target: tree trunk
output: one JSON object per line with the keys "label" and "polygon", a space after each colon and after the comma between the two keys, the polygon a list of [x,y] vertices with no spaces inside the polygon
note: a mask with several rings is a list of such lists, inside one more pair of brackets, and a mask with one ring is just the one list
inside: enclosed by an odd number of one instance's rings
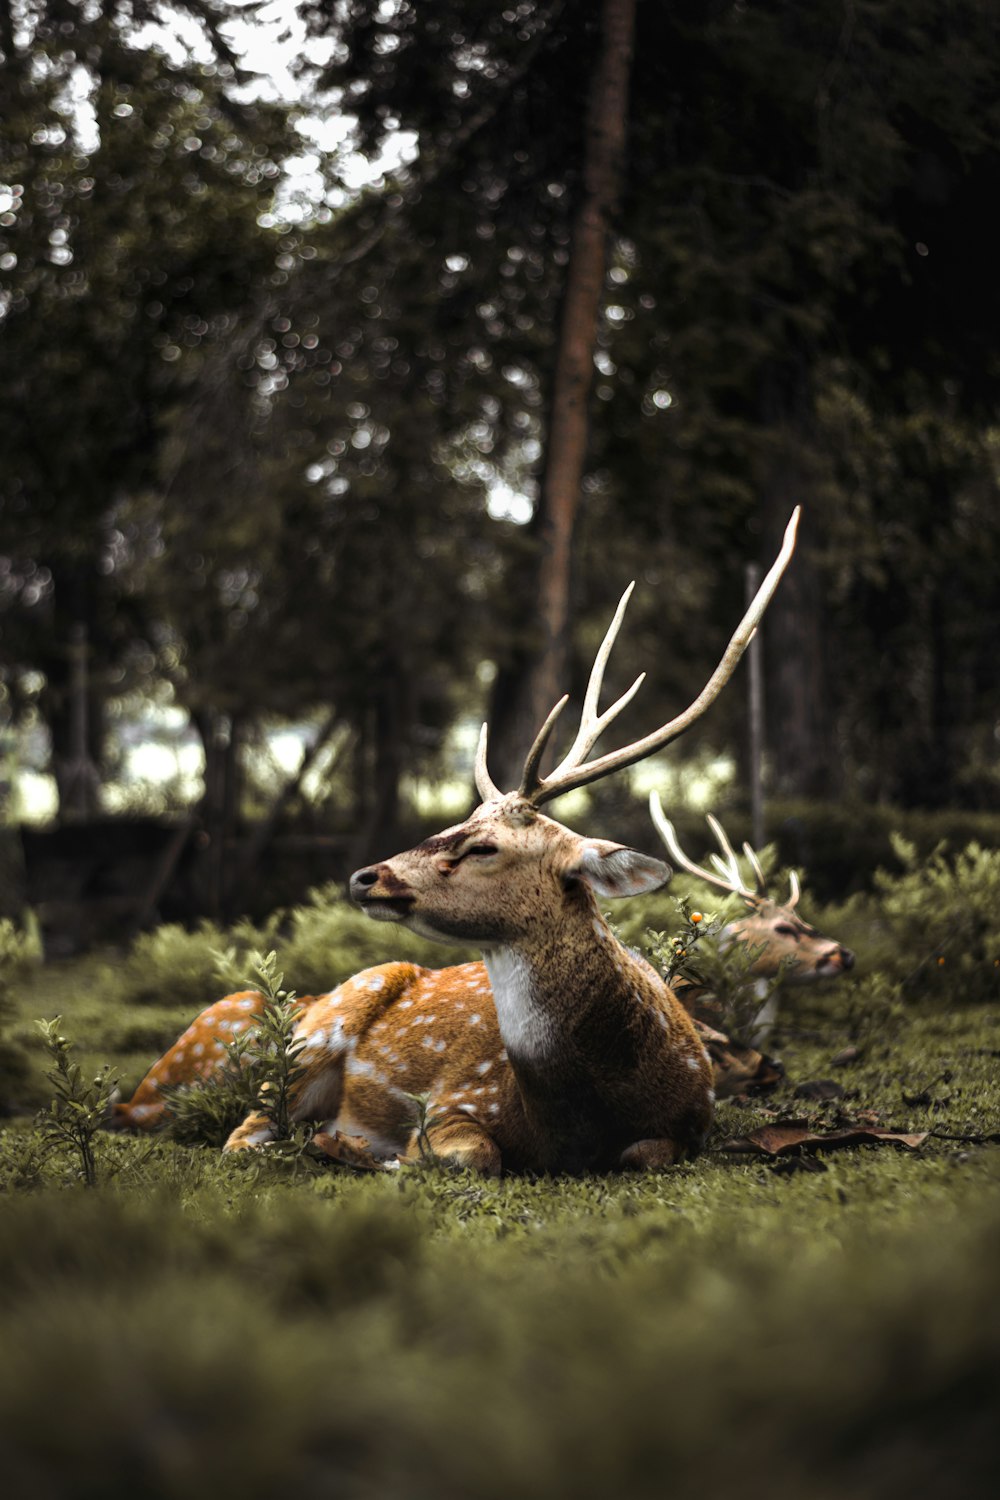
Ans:
{"label": "tree trunk", "polygon": [[525,755],[541,723],[566,688],[572,551],[587,445],[587,419],[597,324],[604,284],[610,226],[620,195],[625,144],[629,78],[634,32],[635,0],[603,0],[600,48],[590,89],[587,115],[582,198],[574,220],[554,373],[545,464],[533,528],[539,544],[533,587],[525,597],[532,616],[531,642],[500,670],[493,697],[490,761],[494,778],[504,788],[517,786]]}
{"label": "tree trunk", "polygon": [[829,797],[839,789],[839,778],[835,778],[829,693],[827,689],[822,593],[813,553],[818,541],[807,499],[816,482],[809,456],[810,450],[804,400],[795,402],[798,418],[789,415],[787,403],[771,414],[772,459],[763,477],[764,553],[773,558],[789,516],[797,503],[805,502],[798,550],[763,620],[767,733],[772,793],[785,797]]}

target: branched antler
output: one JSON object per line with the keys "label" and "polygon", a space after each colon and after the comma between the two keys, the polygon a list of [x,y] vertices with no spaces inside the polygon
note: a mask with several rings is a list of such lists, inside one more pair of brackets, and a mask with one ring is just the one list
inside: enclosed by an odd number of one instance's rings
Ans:
{"label": "branched antler", "polygon": [[[539,775],[539,765],[557,719],[568,699],[564,697],[552,710],[538,734],[526,760],[518,796],[536,806],[646,758],[680,736],[705,713],[725,686],[752,638],[794,551],[800,508],[796,507],[786,529],[781,550],[731,639],[719,663],[699,695],[684,712],[644,738],[588,762],[586,757],[606,729],[631,701],[645,677],[642,673],[627,691],[602,714],[597,713],[604,672],[634,585],[625,591],[594,662],[582,710],[579,730],[572,746],[558,766],[546,777]],[[483,724],[476,759],[476,786],[485,801],[503,796],[489,775],[486,761],[488,730]]]}
{"label": "branched antler", "polygon": [[[730,894],[736,895],[755,906],[768,898],[767,883],[758,855],[749,843],[744,842],[743,851],[753,871],[757,890],[751,890],[744,882],[740,874],[737,856],[722,826],[714,816],[707,814],[707,821],[722,851],[721,856],[712,852],[710,859],[715,872],[697,864],[684,853],[680,846],[674,825],[664,814],[658,793],[654,790],[650,793],[649,804],[650,815],[669,853],[678,866],[705,882]],[[790,874],[791,894],[786,906],[790,911],[798,903],[801,888],[796,874],[793,870]]]}

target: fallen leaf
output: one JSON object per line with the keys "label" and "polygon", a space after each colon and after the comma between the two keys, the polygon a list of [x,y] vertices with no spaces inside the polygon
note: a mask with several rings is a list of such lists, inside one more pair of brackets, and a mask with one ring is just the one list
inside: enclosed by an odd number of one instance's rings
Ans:
{"label": "fallen leaf", "polygon": [[762,1126],[745,1136],[733,1138],[723,1144],[721,1149],[727,1152],[773,1156],[801,1149],[812,1151],[868,1144],[893,1143],[911,1150],[918,1150],[931,1132],[906,1133],[874,1126],[854,1125],[825,1132],[815,1131],[807,1120],[798,1120]]}
{"label": "fallen leaf", "polygon": [[398,1169],[398,1160],[394,1158],[388,1159],[379,1158],[371,1152],[368,1140],[361,1136],[347,1136],[338,1131],[330,1132],[318,1132],[313,1136],[311,1144],[325,1156],[355,1169],[380,1172]]}
{"label": "fallen leaf", "polygon": [[857,1061],[861,1055],[861,1049],[853,1045],[849,1045],[837,1053],[831,1060],[831,1066],[840,1067],[847,1066]]}

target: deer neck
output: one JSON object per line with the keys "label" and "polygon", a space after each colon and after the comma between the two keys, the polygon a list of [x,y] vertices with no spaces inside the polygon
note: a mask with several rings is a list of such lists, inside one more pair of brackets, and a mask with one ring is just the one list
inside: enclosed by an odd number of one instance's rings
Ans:
{"label": "deer neck", "polygon": [[[579,1038],[587,1032],[586,1020],[597,1012],[607,1026],[621,1028],[635,989],[635,977],[630,974],[639,961],[614,938],[588,891],[579,890],[560,914],[558,922],[506,944],[485,948],[483,956],[493,992],[501,1035],[516,1076],[529,1070],[552,1081],[565,1069],[577,1074],[586,1070],[588,1058]],[[602,1059],[595,1055],[592,1063],[597,1070]]]}

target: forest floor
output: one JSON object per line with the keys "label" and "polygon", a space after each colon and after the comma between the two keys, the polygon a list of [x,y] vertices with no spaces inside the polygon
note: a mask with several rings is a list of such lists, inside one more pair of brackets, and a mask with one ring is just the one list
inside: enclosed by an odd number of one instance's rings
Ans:
{"label": "forest floor", "polygon": [[[1000,1463],[1000,1012],[955,1005],[874,1015],[866,1028],[816,993],[785,1009],[776,1044],[788,1076],[771,1094],[721,1104],[709,1149],[698,1161],[662,1174],[488,1181],[427,1164],[377,1175],[300,1157],[229,1156],[160,1139],[100,1136],[96,1189],[80,1186],[71,1160],[44,1150],[29,1111],[47,1099],[33,1017],[60,1015],[86,1072],[108,1060],[127,1091],[190,1018],[190,1008],[119,1007],[105,999],[106,958],[40,966],[20,989],[12,1039],[30,1048],[31,1072],[19,1085],[26,1112],[0,1131],[0,1446],[7,1493],[21,1497],[204,1497],[310,1493],[354,1500],[572,1500],[704,1496],[876,1500],[993,1495]],[[910,1140],[760,1154],[731,1144],[792,1119],[822,1134],[847,1127],[895,1130]]]}

